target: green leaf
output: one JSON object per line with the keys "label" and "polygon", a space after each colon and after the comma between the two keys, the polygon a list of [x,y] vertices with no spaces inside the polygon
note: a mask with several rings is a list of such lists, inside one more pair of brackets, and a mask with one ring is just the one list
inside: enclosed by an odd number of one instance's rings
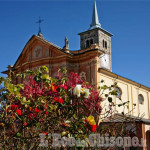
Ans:
{"label": "green leaf", "polygon": [[22,89],[24,89],[24,85],[22,84],[18,84],[16,85]]}
{"label": "green leaf", "polygon": [[16,134],[18,137],[22,135],[19,133]]}
{"label": "green leaf", "polygon": [[106,85],[105,85],[100,88],[104,90],[105,90],[109,87]]}
{"label": "green leaf", "polygon": [[37,128],[41,125],[38,123],[35,124]]}
{"label": "green leaf", "polygon": [[117,95],[117,91],[114,90],[109,93],[112,95]]}
{"label": "green leaf", "polygon": [[38,75],[34,77],[34,79],[38,84],[41,80],[41,79],[39,75]]}
{"label": "green leaf", "polygon": [[10,93],[14,93],[14,89],[12,84],[9,82],[5,80],[4,82],[4,86],[8,89]]}
{"label": "green leaf", "polygon": [[18,89],[15,85],[14,87],[14,92],[17,92],[18,90]]}
{"label": "green leaf", "polygon": [[46,81],[46,80],[50,80],[51,79],[48,74],[43,74],[41,77],[42,79]]}
{"label": "green leaf", "polygon": [[67,134],[65,131],[61,133],[61,136],[63,136]]}

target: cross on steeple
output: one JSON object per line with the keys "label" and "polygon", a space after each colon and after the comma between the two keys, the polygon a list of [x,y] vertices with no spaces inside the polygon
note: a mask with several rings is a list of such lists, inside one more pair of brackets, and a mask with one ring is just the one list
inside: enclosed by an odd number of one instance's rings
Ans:
{"label": "cross on steeple", "polygon": [[39,25],[38,37],[39,36],[43,37],[42,36],[41,28],[41,24],[44,20],[40,18],[42,17],[39,17],[39,19],[36,23],[40,24]]}

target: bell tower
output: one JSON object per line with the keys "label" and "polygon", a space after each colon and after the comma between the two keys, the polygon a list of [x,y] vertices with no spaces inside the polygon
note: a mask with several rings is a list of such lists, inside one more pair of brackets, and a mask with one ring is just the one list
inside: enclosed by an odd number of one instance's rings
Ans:
{"label": "bell tower", "polygon": [[94,2],[93,11],[92,22],[89,29],[87,31],[80,33],[79,32],[80,38],[80,49],[87,49],[91,47],[92,45],[96,43],[99,46],[100,50],[104,52],[104,53],[100,58],[100,67],[106,69],[110,71],[112,71],[112,67],[111,54],[111,38],[112,34],[108,32],[101,28],[101,25],[99,21],[97,9],[96,2],[96,0]]}

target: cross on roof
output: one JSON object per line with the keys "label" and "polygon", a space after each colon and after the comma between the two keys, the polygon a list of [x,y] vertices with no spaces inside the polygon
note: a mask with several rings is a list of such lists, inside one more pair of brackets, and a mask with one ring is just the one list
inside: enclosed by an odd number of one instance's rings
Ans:
{"label": "cross on roof", "polygon": [[40,18],[42,17],[39,17],[39,19],[36,23],[40,24],[39,25],[39,29],[38,34],[39,35],[43,34],[41,32],[41,24],[44,20]]}

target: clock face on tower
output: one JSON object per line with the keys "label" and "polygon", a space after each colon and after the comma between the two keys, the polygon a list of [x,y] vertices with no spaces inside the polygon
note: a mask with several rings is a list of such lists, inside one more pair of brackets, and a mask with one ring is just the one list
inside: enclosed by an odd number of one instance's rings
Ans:
{"label": "clock face on tower", "polygon": [[103,68],[110,70],[110,66],[109,55],[108,54],[104,54],[100,56],[100,67]]}

